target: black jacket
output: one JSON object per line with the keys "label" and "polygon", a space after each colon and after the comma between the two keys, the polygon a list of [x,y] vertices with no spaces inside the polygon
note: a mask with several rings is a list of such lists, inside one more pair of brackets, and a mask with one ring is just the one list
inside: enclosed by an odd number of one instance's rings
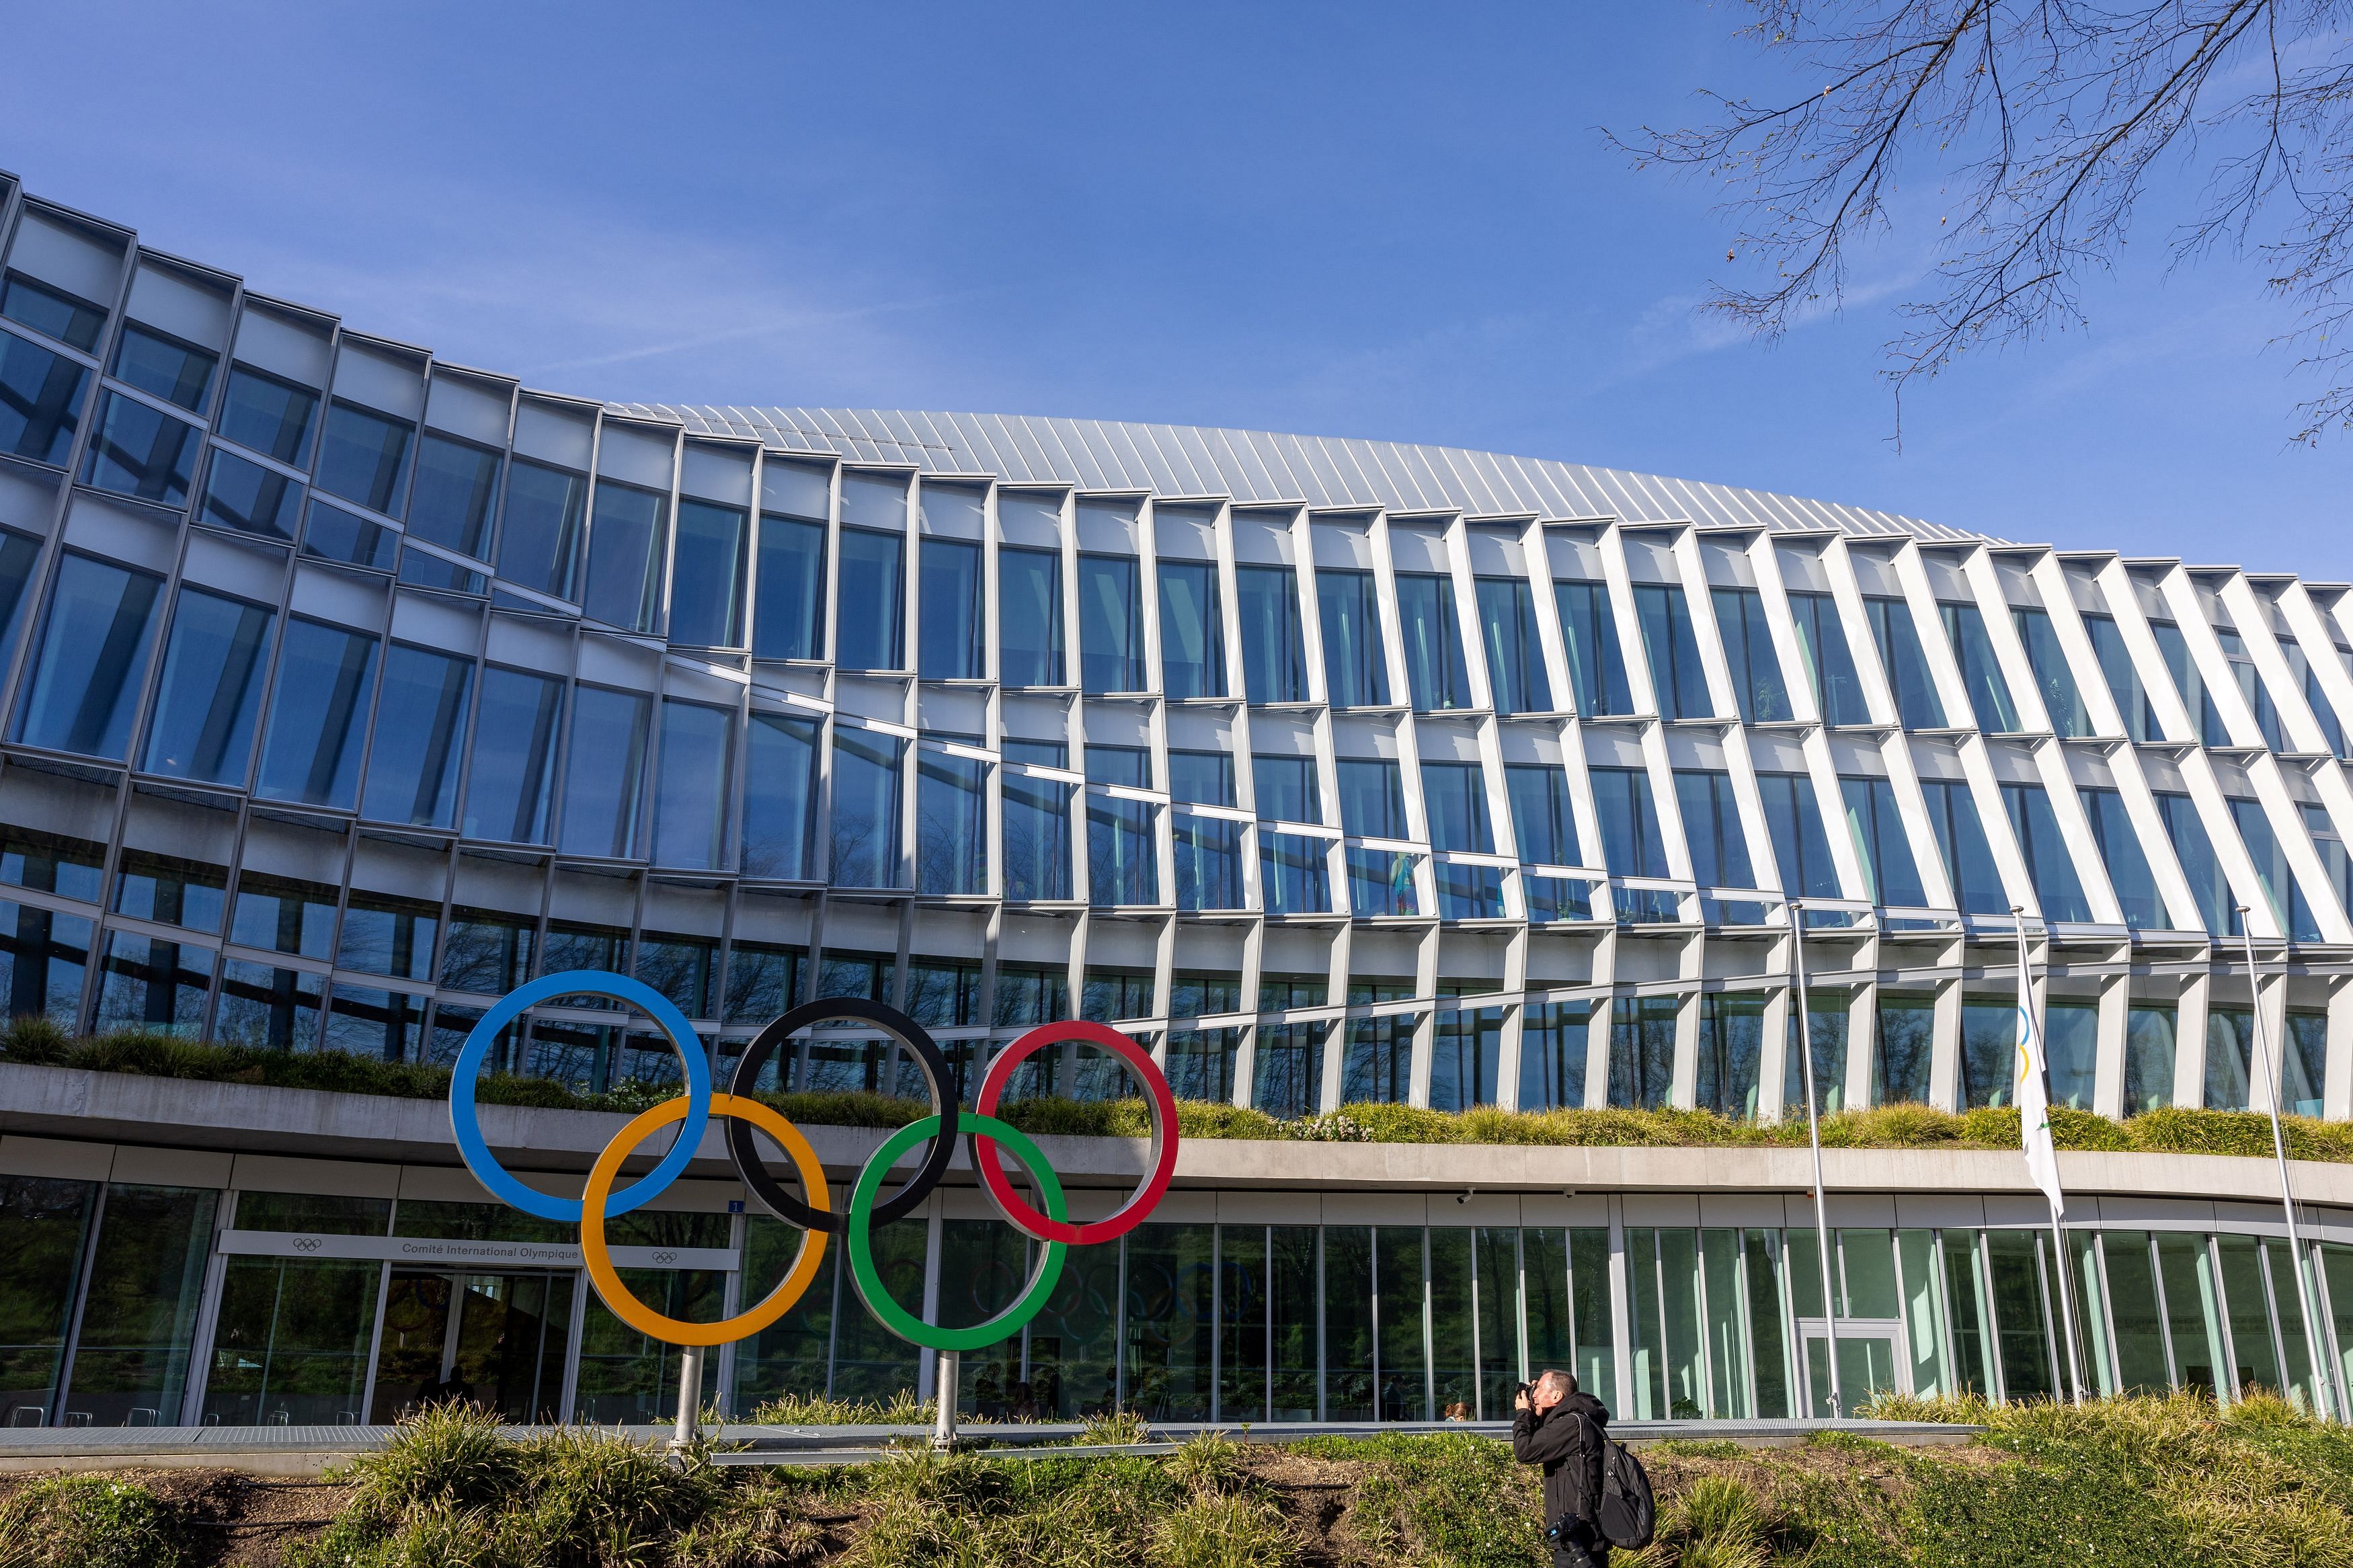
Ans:
{"label": "black jacket", "polygon": [[1518,1412],[1513,1426],[1513,1445],[1515,1458],[1521,1462],[1543,1466],[1544,1522],[1548,1526],[1566,1515],[1589,1521],[1594,1519],[1601,1493],[1607,1408],[1596,1397],[1581,1392],[1568,1395],[1540,1417],[1527,1409]]}

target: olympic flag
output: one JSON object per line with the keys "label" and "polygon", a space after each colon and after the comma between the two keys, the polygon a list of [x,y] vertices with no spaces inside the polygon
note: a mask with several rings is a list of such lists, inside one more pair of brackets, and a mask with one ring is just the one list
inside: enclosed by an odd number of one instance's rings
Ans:
{"label": "olympic flag", "polygon": [[2055,1222],[2063,1215],[2064,1201],[2050,1121],[2050,1109],[2043,1067],[2044,1045],[2034,1027],[2027,986],[2021,984],[2018,1017],[2018,1045],[2015,1066],[2014,1100],[2020,1110],[2022,1148],[2031,1179],[2046,1195]]}

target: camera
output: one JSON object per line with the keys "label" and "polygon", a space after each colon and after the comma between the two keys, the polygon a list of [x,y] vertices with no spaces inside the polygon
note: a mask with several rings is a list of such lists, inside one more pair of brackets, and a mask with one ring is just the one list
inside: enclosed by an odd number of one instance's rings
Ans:
{"label": "camera", "polygon": [[1517,1408],[1524,1398],[1532,1407],[1535,1389],[1533,1383],[1520,1382],[1512,1385],[1513,1398],[1513,1407]]}

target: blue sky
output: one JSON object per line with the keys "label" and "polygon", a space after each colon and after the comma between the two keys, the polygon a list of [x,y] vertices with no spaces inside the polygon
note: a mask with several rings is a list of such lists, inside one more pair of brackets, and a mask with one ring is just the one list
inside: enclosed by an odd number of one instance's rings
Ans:
{"label": "blue sky", "polygon": [[0,163],[40,194],[138,226],[146,242],[245,274],[253,288],[337,310],[350,323],[557,390],[629,400],[913,407],[1141,419],[1439,442],[1755,486],[1885,508],[2010,538],[2353,579],[2353,437],[2310,451],[2285,445],[2305,384],[2269,340],[2290,324],[2249,262],[2168,269],[2158,214],[2126,267],[2087,292],[2092,329],[1976,362],[1907,396],[1900,451],[1880,350],[1926,251],[1905,231],[1859,259],[1851,309],[1766,348],[1693,313],[1724,261],[1730,229],[1706,186],[1630,171],[1595,128],[1689,119],[1694,87],[1773,79],[1733,33],[1742,8],[1702,4],[871,6],[54,5],[0,0]]}

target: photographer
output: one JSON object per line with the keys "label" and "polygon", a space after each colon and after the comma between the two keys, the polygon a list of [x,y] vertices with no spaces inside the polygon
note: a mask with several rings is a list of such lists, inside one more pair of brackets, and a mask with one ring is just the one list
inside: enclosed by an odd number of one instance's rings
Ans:
{"label": "photographer", "polygon": [[1544,1515],[1555,1568],[1606,1568],[1609,1548],[1594,1521],[1601,1495],[1607,1408],[1597,1399],[1579,1391],[1574,1375],[1556,1369],[1544,1371],[1532,1384],[1523,1384],[1514,1398],[1514,1452],[1520,1463],[1542,1465]]}

